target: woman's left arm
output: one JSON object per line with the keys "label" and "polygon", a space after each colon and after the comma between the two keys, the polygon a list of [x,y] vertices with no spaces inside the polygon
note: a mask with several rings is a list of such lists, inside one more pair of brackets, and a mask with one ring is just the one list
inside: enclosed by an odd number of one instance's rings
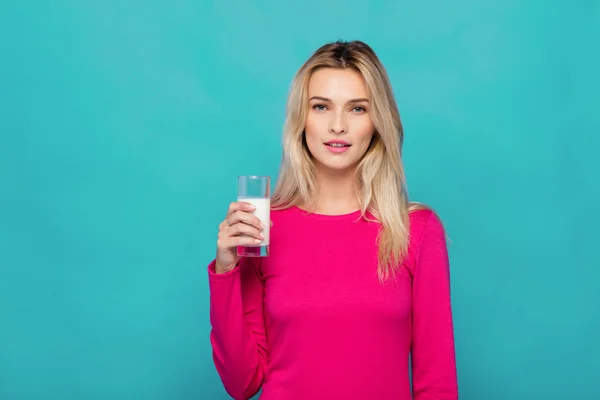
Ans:
{"label": "woman's left arm", "polygon": [[449,261],[444,229],[441,222],[431,210],[428,219],[423,229],[422,237],[417,251],[413,274],[412,296],[413,312],[411,355],[413,394],[415,400],[457,400],[458,392],[450,285]]}

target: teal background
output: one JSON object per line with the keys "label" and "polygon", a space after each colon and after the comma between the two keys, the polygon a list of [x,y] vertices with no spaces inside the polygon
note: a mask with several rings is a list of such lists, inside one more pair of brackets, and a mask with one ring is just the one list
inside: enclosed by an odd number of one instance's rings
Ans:
{"label": "teal background", "polygon": [[599,290],[600,264],[592,248],[599,237],[597,174],[599,141],[600,6],[598,1],[456,1],[390,2],[338,1],[293,5],[267,2],[117,1],[7,1],[0,8],[0,399],[227,399],[211,360],[206,266],[215,253],[217,227],[236,192],[236,174],[277,174],[287,90],[297,68],[320,45],[339,38],[364,40],[376,50],[390,74],[405,126],[405,161],[411,197],[437,208],[449,233],[460,399],[600,399]]}

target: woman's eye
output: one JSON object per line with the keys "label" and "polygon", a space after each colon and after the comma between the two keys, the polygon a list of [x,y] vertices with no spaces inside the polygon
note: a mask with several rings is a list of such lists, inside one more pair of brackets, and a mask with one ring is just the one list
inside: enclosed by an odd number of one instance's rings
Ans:
{"label": "woman's eye", "polygon": [[318,104],[313,106],[313,109],[320,111],[324,111],[326,107],[324,105]]}
{"label": "woman's eye", "polygon": [[358,107],[354,107],[353,110],[355,112],[364,112],[366,111],[364,107],[356,106]]}

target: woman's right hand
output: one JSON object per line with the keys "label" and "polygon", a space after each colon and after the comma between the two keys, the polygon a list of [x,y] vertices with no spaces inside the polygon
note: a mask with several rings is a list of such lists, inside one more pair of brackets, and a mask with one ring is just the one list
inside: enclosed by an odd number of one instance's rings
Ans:
{"label": "woman's right hand", "polygon": [[215,269],[215,273],[224,273],[230,271],[236,267],[240,258],[237,254],[237,246],[250,246],[259,244],[263,238],[261,232],[264,228],[258,218],[251,213],[256,209],[252,204],[245,202],[231,202],[226,218],[220,223],[218,236]]}

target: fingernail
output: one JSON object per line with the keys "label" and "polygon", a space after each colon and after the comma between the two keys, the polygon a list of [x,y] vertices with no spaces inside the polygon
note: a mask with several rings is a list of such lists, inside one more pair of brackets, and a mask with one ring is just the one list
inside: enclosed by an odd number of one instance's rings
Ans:
{"label": "fingernail", "polygon": [[257,208],[253,205],[250,205],[249,204],[248,209],[253,211]]}
{"label": "fingernail", "polygon": [[256,244],[262,243],[261,242],[261,240],[256,239],[254,240]]}
{"label": "fingernail", "polygon": [[261,233],[260,237],[263,241],[264,239],[264,237]]}
{"label": "fingernail", "polygon": [[261,224],[260,225],[263,230],[267,227],[261,222]]}

